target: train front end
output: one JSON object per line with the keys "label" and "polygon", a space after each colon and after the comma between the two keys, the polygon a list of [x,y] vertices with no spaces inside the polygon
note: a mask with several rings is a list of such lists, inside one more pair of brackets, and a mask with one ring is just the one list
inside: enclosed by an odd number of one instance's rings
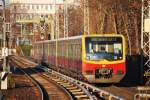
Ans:
{"label": "train front end", "polygon": [[126,72],[126,66],[125,61],[126,63],[125,50],[125,40],[123,36],[121,35],[93,35],[91,36],[84,36],[82,39],[82,73],[85,78],[91,83],[116,83],[120,81],[125,76]]}

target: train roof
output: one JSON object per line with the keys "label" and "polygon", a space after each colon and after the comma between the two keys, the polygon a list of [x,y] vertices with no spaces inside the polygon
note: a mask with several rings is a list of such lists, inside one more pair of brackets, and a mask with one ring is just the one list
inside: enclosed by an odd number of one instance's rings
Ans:
{"label": "train roof", "polygon": [[57,40],[58,41],[71,40],[77,39],[81,39],[83,37],[89,37],[94,36],[92,37],[101,36],[105,36],[103,37],[107,36],[106,37],[108,36],[117,37],[115,36],[119,37],[123,37],[123,35],[119,34],[91,34],[93,35],[89,34],[91,35],[86,35],[74,36],[63,38],[56,39],[50,40],[46,40],[35,42],[37,43],[41,43],[45,42],[43,43],[53,42]]}
{"label": "train roof", "polygon": [[75,36],[63,38],[56,39],[50,40],[39,41],[35,43],[44,43],[42,42],[46,43],[49,42],[53,42],[57,40],[58,41],[71,40],[78,39],[82,38],[82,35],[78,36]]}

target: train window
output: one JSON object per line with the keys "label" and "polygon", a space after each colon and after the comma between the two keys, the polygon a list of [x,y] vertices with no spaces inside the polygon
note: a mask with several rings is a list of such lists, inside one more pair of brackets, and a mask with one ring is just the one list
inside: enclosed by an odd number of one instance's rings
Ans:
{"label": "train window", "polygon": [[47,47],[46,44],[43,44],[44,48],[43,46],[44,52],[43,51],[44,55],[45,57],[47,55],[47,51],[46,53],[47,49],[46,51]]}
{"label": "train window", "polygon": [[63,49],[62,53],[63,57],[65,57],[67,49],[65,42],[63,46],[62,47],[62,51]]}
{"label": "train window", "polygon": [[60,55],[62,58],[62,42],[60,45]]}
{"label": "train window", "polygon": [[48,48],[48,44],[47,42],[46,47],[47,57],[49,55]]}
{"label": "train window", "polygon": [[55,56],[55,45],[52,45],[52,49],[53,47],[52,52],[52,56]]}
{"label": "train window", "polygon": [[77,46],[77,59],[81,59],[81,45],[79,43]]}
{"label": "train window", "polygon": [[74,56],[75,54],[74,45],[71,45],[71,58],[76,57]]}
{"label": "train window", "polygon": [[69,50],[68,51],[69,47],[68,49],[68,44],[66,43],[65,42],[64,53],[65,58],[68,58],[68,54]]}
{"label": "train window", "polygon": [[75,52],[76,54],[75,50],[74,46],[75,47],[72,43],[71,48],[71,52],[70,50],[71,56],[71,58],[75,58]]}
{"label": "train window", "polygon": [[49,54],[49,44],[47,42],[47,57]]}
{"label": "train window", "polygon": [[101,59],[112,60],[110,61],[115,60],[123,59],[122,58],[123,54],[122,53],[123,49],[122,42],[122,38],[120,37],[102,37],[104,38],[100,37],[99,38],[97,37],[95,38],[87,38],[86,41],[86,59],[91,60],[103,60]]}
{"label": "train window", "polygon": [[52,52],[52,56],[54,56],[54,48],[55,50],[54,45],[52,45],[52,49],[53,47]]}
{"label": "train window", "polygon": [[61,51],[60,53],[61,46],[60,48],[61,45],[59,43],[57,52],[58,56],[61,56]]}
{"label": "train window", "polygon": [[53,47],[52,43],[50,46],[51,55],[52,57],[53,53],[53,49],[52,50],[51,48],[54,48]]}
{"label": "train window", "polygon": [[79,51],[78,53],[79,46],[80,45],[76,44],[76,59],[80,58],[78,56]]}
{"label": "train window", "polygon": [[62,56],[62,54],[61,51],[62,53],[61,49],[62,51],[61,47],[61,43],[60,42],[59,49],[59,56]]}
{"label": "train window", "polygon": [[68,43],[68,58],[71,58],[71,47]]}
{"label": "train window", "polygon": [[74,57],[77,58],[77,45],[75,43],[74,47],[73,51],[74,49]]}
{"label": "train window", "polygon": [[53,48],[52,51],[52,56],[56,55],[54,53],[55,46],[53,44],[52,47]]}
{"label": "train window", "polygon": [[76,43],[75,47],[76,57],[77,60],[78,58],[78,50],[77,52],[78,48],[78,45]]}
{"label": "train window", "polygon": [[51,48],[53,48],[52,51],[52,57],[54,54],[53,55],[54,46],[55,45],[51,45]]}
{"label": "train window", "polygon": [[75,46],[75,57],[77,60],[77,51],[78,47],[77,49],[77,43]]}
{"label": "train window", "polygon": [[51,54],[50,48],[50,44],[48,44],[48,53],[49,57]]}
{"label": "train window", "polygon": [[65,46],[62,42],[61,49],[62,57],[64,57],[64,48]]}
{"label": "train window", "polygon": [[50,44],[50,47],[51,57],[53,53],[53,48],[52,50],[53,46],[54,45]]}
{"label": "train window", "polygon": [[73,51],[73,47],[70,43],[70,45],[68,45],[69,53],[68,51],[69,57],[70,58],[72,58]]}
{"label": "train window", "polygon": [[52,56],[52,48],[51,50],[52,47],[51,46],[53,45],[49,44],[49,55]]}

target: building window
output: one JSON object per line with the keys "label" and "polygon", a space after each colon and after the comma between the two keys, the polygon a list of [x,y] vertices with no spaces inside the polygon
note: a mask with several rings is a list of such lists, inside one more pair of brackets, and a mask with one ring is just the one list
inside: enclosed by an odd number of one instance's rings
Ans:
{"label": "building window", "polygon": [[25,19],[28,20],[30,19],[30,15],[28,13],[28,16],[27,14]]}
{"label": "building window", "polygon": [[52,9],[52,5],[49,5],[49,9],[51,10]]}
{"label": "building window", "polygon": [[43,6],[45,5],[41,5],[41,9],[43,9]]}
{"label": "building window", "polygon": [[36,5],[32,5],[32,10],[34,10],[34,6]]}
{"label": "building window", "polygon": [[30,15],[30,19],[33,19],[33,15],[31,13]]}
{"label": "building window", "polygon": [[25,9],[25,5],[21,6],[24,8],[22,9]]}
{"label": "building window", "polygon": [[23,9],[23,5],[21,3],[21,9]]}
{"label": "building window", "polygon": [[36,5],[36,9],[38,10],[39,9],[39,5]]}
{"label": "building window", "polygon": [[48,10],[48,5],[45,5],[45,10]]}
{"label": "building window", "polygon": [[15,4],[14,7],[15,11],[17,8]]}
{"label": "building window", "polygon": [[17,15],[16,18],[16,20],[19,20],[19,15]]}
{"label": "building window", "polygon": [[28,5],[26,5],[26,9],[28,9],[29,11],[30,7],[29,5]]}
{"label": "building window", "polygon": [[30,6],[30,9],[32,9],[32,5],[28,5]]}
{"label": "building window", "polygon": [[46,13],[45,18],[48,18],[48,15]]}
{"label": "building window", "polygon": [[19,15],[19,19],[21,20],[21,15]]}
{"label": "building window", "polygon": [[23,14],[21,14],[20,17],[20,19],[23,19]]}

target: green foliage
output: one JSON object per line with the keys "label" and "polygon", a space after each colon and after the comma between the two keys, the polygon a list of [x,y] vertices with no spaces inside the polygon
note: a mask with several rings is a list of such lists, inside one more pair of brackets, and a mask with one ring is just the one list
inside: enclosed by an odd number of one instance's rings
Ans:
{"label": "green foliage", "polygon": [[32,47],[31,45],[21,45],[22,52],[24,53],[24,56],[30,56],[31,51]]}

